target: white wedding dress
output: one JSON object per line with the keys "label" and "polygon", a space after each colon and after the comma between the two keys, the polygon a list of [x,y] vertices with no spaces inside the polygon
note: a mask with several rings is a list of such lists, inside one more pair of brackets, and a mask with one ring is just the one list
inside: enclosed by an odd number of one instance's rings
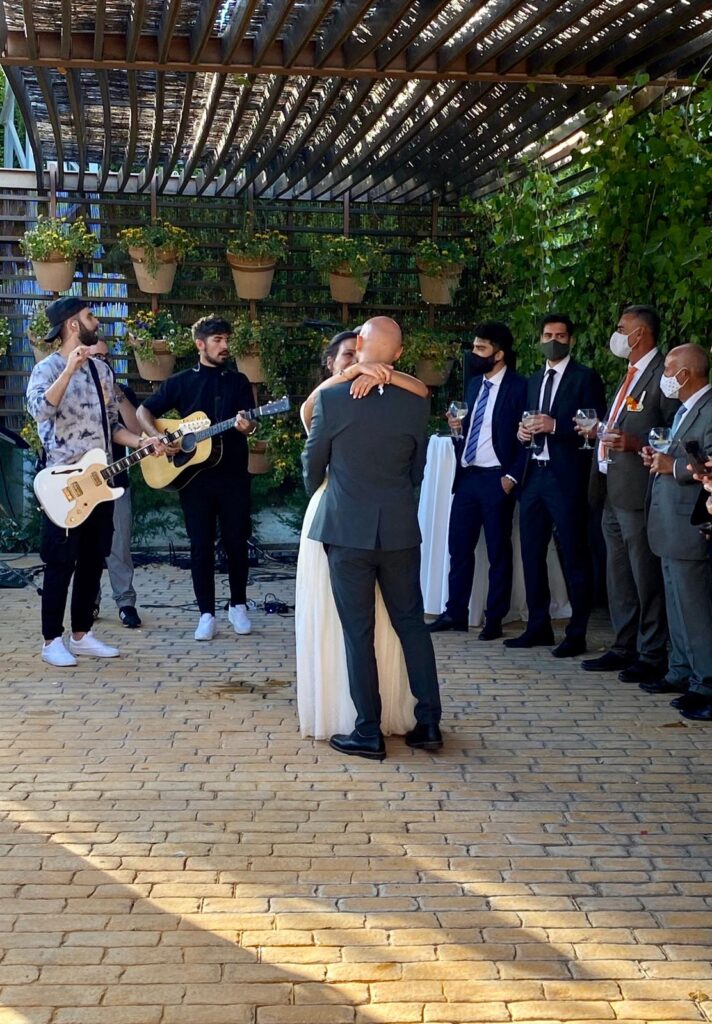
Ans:
{"label": "white wedding dress", "polygon": [[[328,482],[325,481],[310,500],[303,521],[297,565],[295,611],[298,716],[302,736],[324,739],[336,733],[349,733],[354,729],[356,714],[350,695],[343,632],[331,589],[327,557],[322,544],[309,538],[308,534],[317,508]],[[402,735],[415,726],[414,708],[415,701],[410,691],[401,645],[388,616],[380,590],[376,587],[375,644],[382,708],[381,728],[385,735]]]}

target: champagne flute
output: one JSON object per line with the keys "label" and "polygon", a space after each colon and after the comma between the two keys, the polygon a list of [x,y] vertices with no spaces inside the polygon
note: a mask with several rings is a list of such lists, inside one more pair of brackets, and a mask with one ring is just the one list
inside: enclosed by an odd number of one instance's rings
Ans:
{"label": "champagne flute", "polygon": [[652,427],[649,433],[648,439],[651,447],[657,452],[664,453],[668,452],[672,442],[672,430],[668,427]]}
{"label": "champagne flute", "polygon": [[[537,410],[527,410],[522,413],[522,425],[526,430],[530,430],[532,421],[541,415],[541,411]],[[530,449],[536,449],[538,446],[533,433],[530,442],[526,447]]]}
{"label": "champagne flute", "polygon": [[578,426],[585,430],[584,440],[584,444],[579,447],[590,450],[594,447],[590,444],[588,432],[596,426],[598,422],[597,410],[588,408],[586,409],[577,409],[574,419]]}
{"label": "champagne flute", "polygon": [[608,447],[604,440],[609,431],[608,424],[599,420],[596,433],[597,441],[602,444],[605,456],[604,462],[609,465],[613,463],[613,460],[610,456]]}
{"label": "champagne flute", "polygon": [[468,406],[466,402],[452,401],[449,405],[447,410],[448,414],[451,418],[456,418],[457,423],[451,426],[451,438],[462,438],[462,422],[466,416],[468,411]]}

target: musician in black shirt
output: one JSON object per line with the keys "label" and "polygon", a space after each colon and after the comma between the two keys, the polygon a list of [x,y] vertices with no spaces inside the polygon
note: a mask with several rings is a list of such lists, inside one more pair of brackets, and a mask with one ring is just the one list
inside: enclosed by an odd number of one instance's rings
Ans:
{"label": "musician in black shirt", "polygon": [[247,438],[257,424],[238,415],[254,405],[252,388],[246,376],[228,366],[231,323],[217,316],[205,316],[193,325],[192,332],[199,355],[198,365],[168,378],[137,410],[138,420],[149,435],[156,433],[156,418],[175,408],[182,419],[201,410],[213,423],[236,416],[235,428],[213,439],[211,457],[190,481],[180,489],[179,494],[191,547],[191,567],[193,584],[201,618],[195,632],[195,640],[211,640],[215,633],[215,586],[214,577],[216,528],[219,523],[221,540],[227,556],[230,597],[229,620],[238,634],[247,634],[252,630],[246,607],[246,589],[248,573],[248,538],[250,534],[250,485]]}

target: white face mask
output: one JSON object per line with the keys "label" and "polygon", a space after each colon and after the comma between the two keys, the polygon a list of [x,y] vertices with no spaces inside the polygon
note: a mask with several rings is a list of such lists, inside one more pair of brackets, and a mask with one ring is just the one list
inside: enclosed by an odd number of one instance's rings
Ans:
{"label": "white face mask", "polygon": [[635,331],[631,332],[631,335],[626,335],[620,332],[616,331],[611,335],[609,342],[609,346],[612,353],[617,357],[627,359],[630,355],[632,351],[632,347],[629,343],[629,338]]}
{"label": "white face mask", "polygon": [[677,374],[673,376],[666,376],[663,374],[660,379],[660,389],[665,397],[671,399],[677,399],[682,386],[683,386],[677,379]]}

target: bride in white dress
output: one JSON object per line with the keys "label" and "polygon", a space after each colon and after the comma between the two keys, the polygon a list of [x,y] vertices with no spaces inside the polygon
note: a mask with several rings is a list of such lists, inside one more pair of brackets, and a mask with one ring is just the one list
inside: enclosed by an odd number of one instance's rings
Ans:
{"label": "bride in white dress", "polygon": [[[328,481],[327,479],[310,499],[303,522],[297,566],[295,612],[298,717],[302,736],[326,739],[336,733],[351,733],[357,713],[350,696],[342,627],[332,594],[327,557],[322,544],[309,538],[310,526]],[[376,591],[375,647],[382,704],[381,728],[384,735],[404,734],[415,726],[414,708],[415,701],[411,694],[400,641],[393,628],[378,587]],[[356,368],[356,332],[344,332],[333,339],[325,351],[325,366],[330,375],[319,387],[327,387],[352,379],[352,392],[357,399],[379,384],[377,377],[362,374],[366,364]],[[394,370],[390,383],[427,398],[428,390],[418,379]],[[305,402],[301,410],[302,421],[308,433],[316,390]]]}

